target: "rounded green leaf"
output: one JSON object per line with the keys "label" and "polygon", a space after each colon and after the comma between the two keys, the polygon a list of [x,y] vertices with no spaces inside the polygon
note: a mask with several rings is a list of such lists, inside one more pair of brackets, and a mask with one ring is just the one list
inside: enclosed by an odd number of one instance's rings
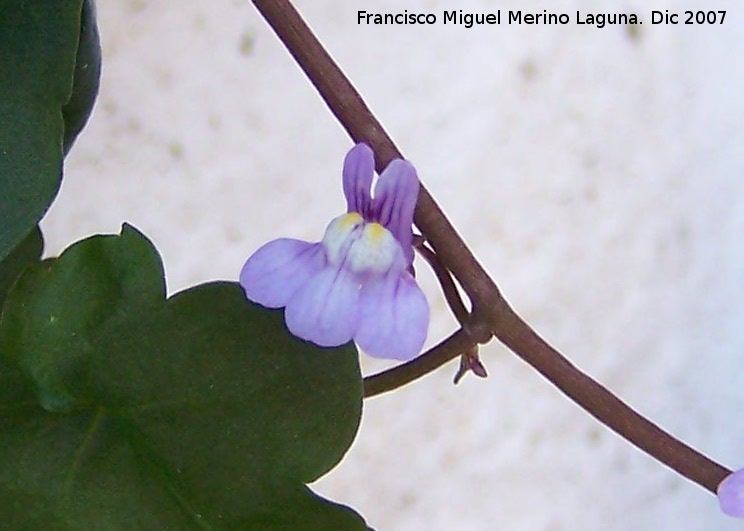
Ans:
{"label": "rounded green leaf", "polygon": [[237,284],[224,282],[201,285],[165,300],[162,266],[155,250],[142,235],[125,225],[120,236],[96,236],[72,246],[59,258],[28,268],[10,292],[0,324],[0,353],[31,382],[39,402],[32,409],[9,410],[0,423],[0,445],[8,458],[0,466],[0,484],[25,485],[24,492],[44,499],[43,509],[64,517],[72,528],[126,529],[155,528],[253,529],[256,522],[264,522],[266,529],[328,529],[343,521],[343,529],[367,529],[354,511],[320,499],[304,486],[335,466],[350,446],[360,421],[362,390],[357,353],[352,344],[326,350],[298,340],[286,331],[281,312],[250,304]]}
{"label": "rounded green leaf", "polygon": [[86,124],[91,113],[99,91],[102,58],[99,34],[96,19],[96,10],[94,0],[84,0],[81,14],[79,43],[76,55],[72,92],[68,101],[62,109],[64,121],[64,129],[63,150],[65,155],[69,152],[75,140]]}
{"label": "rounded green leaf", "polygon": [[99,347],[92,340],[109,329],[120,329],[132,317],[131,313],[164,301],[165,289],[160,260],[149,242],[131,227],[124,226],[121,236],[95,236],[74,245],[64,253],[63,258],[45,261],[29,269],[16,283],[8,298],[1,322],[0,351],[22,368],[35,384],[42,406],[51,411],[66,411],[89,404],[90,399],[84,392],[88,360]]}
{"label": "rounded green leaf", "polygon": [[157,471],[150,470],[123,435],[117,419],[98,407],[62,416],[46,413],[38,407],[34,410],[16,411],[13,415],[4,411],[0,433],[0,446],[3,450],[3,459],[0,463],[0,491],[6,490],[0,500],[0,515],[11,514],[11,520],[20,519],[20,509],[25,505],[28,521],[46,521],[48,525],[37,527],[3,527],[3,529],[121,530],[138,529],[199,529],[193,524],[194,518],[173,493],[166,492]]}
{"label": "rounded green leaf", "polygon": [[62,149],[63,129],[62,108],[70,98],[75,60],[80,32],[81,0],[69,0],[62,2],[55,0],[1,0],[0,5],[0,219],[0,260],[4,259],[29,232],[47,210],[58,190],[62,173]]}
{"label": "rounded green leaf", "polygon": [[0,262],[0,311],[1,311],[8,291],[24,269],[29,265],[39,261],[43,250],[43,238],[41,232],[38,227],[34,227],[30,233],[18,244],[4,260]]}

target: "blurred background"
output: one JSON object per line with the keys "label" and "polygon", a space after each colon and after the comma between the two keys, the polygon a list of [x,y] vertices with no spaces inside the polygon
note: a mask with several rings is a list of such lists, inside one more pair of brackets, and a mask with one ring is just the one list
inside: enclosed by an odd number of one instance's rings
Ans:
{"label": "blurred background", "polygon": [[[708,2],[646,0],[596,1],[297,0],[297,6],[364,97],[513,306],[534,328],[579,366],[660,425],[729,467],[744,467],[744,247],[744,39],[744,7],[731,0]],[[174,3],[154,0],[107,0],[97,5],[105,55],[102,88],[94,115],[67,160],[63,188],[43,224],[48,255],[55,255],[74,241],[96,232],[115,233],[125,219],[152,238],[164,258],[170,293],[213,279],[235,279],[246,257],[265,241],[282,236],[319,241],[328,222],[345,209],[340,183],[342,158],[352,143],[248,0]],[[574,405],[521,360],[495,342],[481,349],[489,379],[468,378],[453,387],[457,361],[402,390],[367,401],[358,438],[342,464],[313,487],[332,499],[351,505],[379,530],[735,530],[742,524],[719,513],[717,499],[633,448]],[[359,26],[356,11],[399,12],[414,12],[492,12],[513,9],[569,13],[572,22],[565,26]],[[729,10],[723,26],[650,25],[651,10]],[[427,344],[435,344],[456,327],[431,275],[421,263],[417,269],[434,314]],[[642,26],[576,26],[575,11],[586,13],[637,12]],[[364,372],[376,372],[387,365],[363,357]]]}

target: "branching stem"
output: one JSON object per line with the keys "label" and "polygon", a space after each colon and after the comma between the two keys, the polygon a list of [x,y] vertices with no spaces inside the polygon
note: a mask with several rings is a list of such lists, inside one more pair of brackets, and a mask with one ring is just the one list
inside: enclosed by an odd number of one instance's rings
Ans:
{"label": "branching stem", "polygon": [[[496,285],[470,251],[422,183],[415,215],[415,223],[432,247],[440,264],[454,275],[471,301],[473,311],[461,329],[431,350],[408,363],[365,379],[365,396],[372,396],[401,386],[432,371],[451,359],[468,352],[477,344],[487,342],[494,336],[597,419],[630,442],[687,478],[714,493],[718,485],[731,471],[708,458],[664,431],[640,415],[591,378],[579,370],[531,329],[513,310],[501,295]],[[252,0],[258,9],[314,85],[330,109],[355,142],[364,141],[374,149],[378,171],[384,169],[391,160],[402,155],[352,85],[313,34],[289,0]]]}

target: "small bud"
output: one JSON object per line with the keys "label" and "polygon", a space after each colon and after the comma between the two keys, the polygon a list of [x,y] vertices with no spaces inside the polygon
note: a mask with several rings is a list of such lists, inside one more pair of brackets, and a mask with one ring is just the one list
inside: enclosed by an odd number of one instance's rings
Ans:
{"label": "small bud", "polygon": [[458,384],[460,380],[464,377],[467,372],[471,372],[481,378],[486,378],[488,375],[484,365],[483,365],[478,356],[478,350],[476,345],[470,352],[461,356],[460,365],[457,372],[454,377],[453,382],[454,384]]}

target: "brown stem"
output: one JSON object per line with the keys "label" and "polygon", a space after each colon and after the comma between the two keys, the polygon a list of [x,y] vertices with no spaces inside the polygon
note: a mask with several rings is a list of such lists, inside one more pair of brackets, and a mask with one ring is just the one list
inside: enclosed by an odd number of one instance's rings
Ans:
{"label": "brown stem", "polygon": [[550,381],[570,398],[580,405],[598,420],[639,448],[684,476],[715,494],[718,484],[732,472],[669,434],[632,409],[600,384],[574,366],[527,325],[515,312],[511,311],[508,317],[510,322],[496,332],[497,338]]}
{"label": "brown stem", "polygon": [[461,329],[425,353],[410,361],[364,379],[364,396],[367,398],[399,388],[404,384],[419,378],[433,371],[442,365],[466,352],[474,346],[472,339]]}
{"label": "brown stem", "polygon": [[[665,432],[634,411],[599,384],[573,366],[569,361],[544,341],[510,308],[494,283],[469,250],[426,189],[422,184],[415,214],[415,223],[433,247],[444,267],[452,272],[471,300],[473,313],[464,331],[458,332],[442,343],[463,341],[463,345],[486,342],[494,335],[587,411],[627,440],[691,480],[714,493],[718,485],[731,471],[709,459]],[[351,84],[331,58],[288,0],[253,0],[255,5],[301,67],[339,121],[355,141],[365,141],[375,150],[378,171],[401,154]],[[387,383],[383,390],[398,386],[436,368],[451,351],[437,348],[403,366],[367,380]]]}
{"label": "brown stem", "polygon": [[[414,238],[414,247],[430,266],[438,280],[446,301],[462,330],[467,325],[470,315],[461,297],[451,273],[442,265],[434,251],[427,246],[423,237],[419,236]],[[458,384],[467,373],[472,371],[476,375],[482,378],[487,377],[486,369],[480,361],[478,356],[479,346],[476,342],[472,342],[461,354],[460,365],[453,379],[453,384]],[[400,380],[399,387],[410,381],[411,373],[407,369],[399,371],[394,368],[384,373],[391,383]],[[424,356],[433,356],[432,352],[427,352]],[[419,374],[416,378],[423,376],[425,374]],[[392,387],[385,390],[391,390],[396,387]],[[376,378],[380,375],[376,375],[372,378]]]}
{"label": "brown stem", "polygon": [[439,282],[448,305],[459,324],[465,326],[469,319],[469,313],[462,300],[451,274],[440,262],[436,254],[422,242],[415,246],[415,248],[427,262],[434,272]]}

